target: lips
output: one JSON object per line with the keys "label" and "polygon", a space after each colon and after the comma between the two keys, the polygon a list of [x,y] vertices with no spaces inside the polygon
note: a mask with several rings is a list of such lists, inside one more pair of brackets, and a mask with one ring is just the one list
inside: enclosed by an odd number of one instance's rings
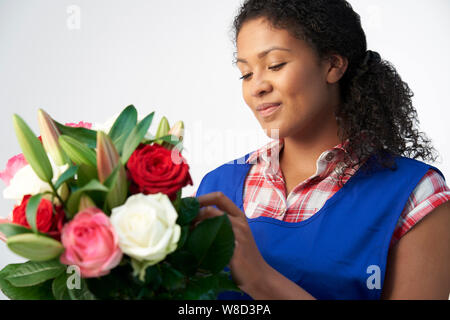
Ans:
{"label": "lips", "polygon": [[259,108],[258,112],[260,115],[261,116],[265,118],[268,117],[274,113],[279,109],[281,108],[281,104],[272,104],[270,105],[261,106],[257,107]]}
{"label": "lips", "polygon": [[256,110],[258,111],[262,111],[270,108],[276,107],[282,104],[280,103],[275,102],[271,103],[265,103],[258,106],[257,106]]}

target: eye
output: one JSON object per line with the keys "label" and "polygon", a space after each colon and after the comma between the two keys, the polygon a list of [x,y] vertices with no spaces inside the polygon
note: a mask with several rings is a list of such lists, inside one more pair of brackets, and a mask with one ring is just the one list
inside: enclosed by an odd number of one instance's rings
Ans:
{"label": "eye", "polygon": [[240,80],[244,80],[250,77],[251,75],[251,73],[244,75],[240,78]]}
{"label": "eye", "polygon": [[[282,63],[271,67],[269,67],[270,70],[277,71],[281,69],[285,64],[286,66],[286,63]],[[249,73],[249,74],[244,75],[239,79],[241,80],[245,80],[249,78],[252,74],[253,73]]]}
{"label": "eye", "polygon": [[281,69],[286,63],[282,63],[271,67],[268,68],[271,70],[277,71]]}

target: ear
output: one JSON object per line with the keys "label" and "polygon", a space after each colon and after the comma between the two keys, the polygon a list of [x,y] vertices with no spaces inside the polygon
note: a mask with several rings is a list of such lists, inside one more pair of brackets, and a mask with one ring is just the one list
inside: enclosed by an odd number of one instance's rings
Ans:
{"label": "ear", "polygon": [[333,54],[328,57],[326,65],[327,67],[327,74],[326,76],[327,82],[331,84],[336,83],[342,78],[346,71],[348,67],[348,59],[337,54]]}

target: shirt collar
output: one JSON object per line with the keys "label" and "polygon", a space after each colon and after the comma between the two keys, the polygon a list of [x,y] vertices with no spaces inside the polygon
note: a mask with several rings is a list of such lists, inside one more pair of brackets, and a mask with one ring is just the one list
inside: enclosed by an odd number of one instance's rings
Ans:
{"label": "shirt collar", "polygon": [[[248,164],[261,164],[271,171],[270,173],[275,174],[278,172],[279,154],[284,145],[284,141],[282,137],[271,141],[265,145],[250,154],[250,155],[246,162]],[[348,152],[347,147],[349,142],[348,140],[343,143],[338,144],[332,148],[325,151],[321,154],[317,160],[317,170],[315,175],[322,175],[326,173],[331,166],[329,165],[336,165],[343,160],[344,154]]]}

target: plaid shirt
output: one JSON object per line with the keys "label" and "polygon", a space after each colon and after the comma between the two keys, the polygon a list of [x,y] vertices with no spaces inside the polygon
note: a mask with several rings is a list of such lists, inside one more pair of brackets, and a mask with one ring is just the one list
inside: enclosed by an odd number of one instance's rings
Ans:
{"label": "plaid shirt", "polygon": [[[283,139],[274,140],[251,154],[246,163],[253,164],[246,178],[244,188],[244,211],[249,218],[264,216],[295,223],[309,219],[313,215],[322,208],[326,201],[334,195],[340,188],[338,174],[345,151],[344,145],[339,145],[322,153],[317,162],[317,170],[315,174],[306,180],[300,183],[286,196],[285,181],[279,165],[278,157],[283,144]],[[441,175],[434,170],[430,169],[417,185],[411,194],[399,219],[391,241],[391,246],[397,242],[401,237],[425,216],[438,206],[450,199],[450,190]],[[347,173],[352,174],[358,168],[348,169]],[[349,177],[343,180],[344,184],[348,181]]]}

